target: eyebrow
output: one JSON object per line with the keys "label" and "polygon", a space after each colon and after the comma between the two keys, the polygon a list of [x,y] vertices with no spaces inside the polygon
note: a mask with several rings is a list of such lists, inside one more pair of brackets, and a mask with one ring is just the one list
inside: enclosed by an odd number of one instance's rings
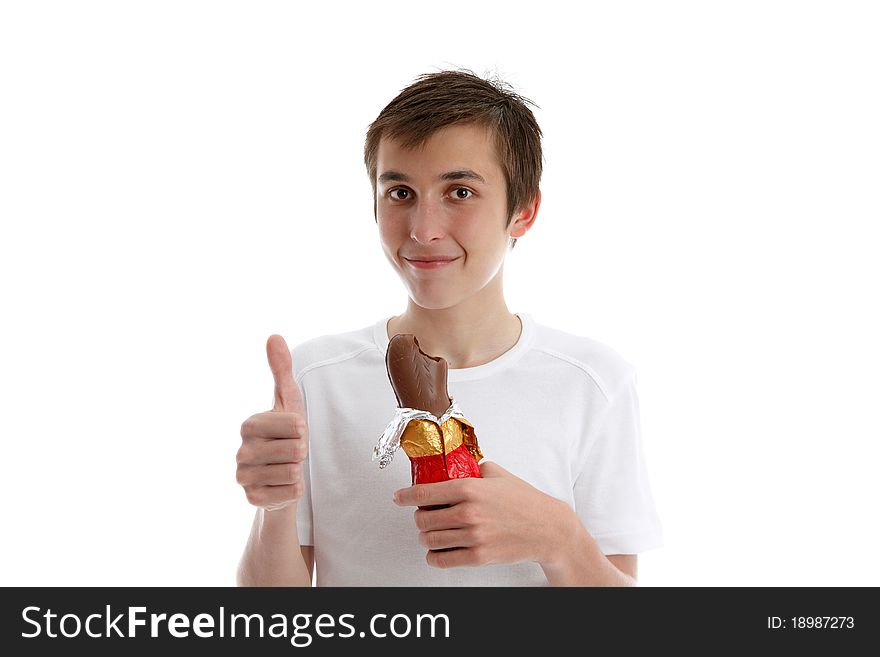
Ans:
{"label": "eyebrow", "polygon": [[[447,172],[439,175],[437,180],[442,181],[465,180],[472,180],[487,184],[485,180],[482,176],[470,169],[461,169]],[[390,170],[382,173],[378,178],[378,183],[395,182],[410,182],[410,178],[406,175],[398,171]]]}

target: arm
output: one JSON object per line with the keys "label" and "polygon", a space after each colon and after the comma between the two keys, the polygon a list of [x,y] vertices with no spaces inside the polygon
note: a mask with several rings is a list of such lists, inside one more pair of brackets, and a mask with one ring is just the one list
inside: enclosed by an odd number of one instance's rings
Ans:
{"label": "arm", "polygon": [[616,555],[606,555],[606,558],[610,561],[623,573],[633,578],[634,581],[637,581],[638,554],[618,554]]}
{"label": "arm", "polygon": [[564,538],[560,541],[547,540],[548,549],[540,564],[551,586],[637,586],[637,555],[604,555],[596,542],[570,507],[561,502],[557,515],[547,523],[552,533]]}
{"label": "arm", "polygon": [[296,503],[275,511],[268,511],[262,508],[257,509],[248,542],[239,564],[236,583],[240,586],[291,586],[308,587],[312,585],[313,558],[314,552],[313,546],[300,546],[296,525]]}

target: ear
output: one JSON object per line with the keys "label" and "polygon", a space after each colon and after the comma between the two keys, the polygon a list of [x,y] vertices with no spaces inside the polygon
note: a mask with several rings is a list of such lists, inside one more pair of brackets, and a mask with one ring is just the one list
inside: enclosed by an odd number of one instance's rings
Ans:
{"label": "ear", "polygon": [[519,238],[526,234],[532,227],[537,216],[541,201],[541,191],[539,189],[534,197],[523,208],[515,217],[512,222],[512,226],[511,237]]}

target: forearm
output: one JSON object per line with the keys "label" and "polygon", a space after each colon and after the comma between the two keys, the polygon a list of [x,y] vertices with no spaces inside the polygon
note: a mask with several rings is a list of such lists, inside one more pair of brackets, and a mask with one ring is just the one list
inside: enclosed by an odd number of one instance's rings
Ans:
{"label": "forearm", "polygon": [[302,554],[296,526],[296,503],[274,512],[258,508],[245,550],[238,567],[237,582],[239,586],[311,586],[311,577]]}
{"label": "forearm", "polygon": [[545,558],[540,562],[550,586],[578,586],[617,587],[636,586],[637,582],[634,578],[618,569],[602,552],[597,543],[584,527],[580,520],[566,504],[560,511],[554,534],[547,543],[552,546]]}

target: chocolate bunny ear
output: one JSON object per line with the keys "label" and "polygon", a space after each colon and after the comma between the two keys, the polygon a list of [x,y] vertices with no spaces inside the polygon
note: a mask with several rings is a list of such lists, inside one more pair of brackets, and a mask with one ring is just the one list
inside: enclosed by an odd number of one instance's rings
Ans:
{"label": "chocolate bunny ear", "polygon": [[414,335],[410,334],[397,334],[390,340],[386,354],[386,370],[400,407],[411,408],[428,411],[440,418],[450,406],[451,401],[448,395],[447,383],[448,363],[441,357],[434,357],[422,352]]}

